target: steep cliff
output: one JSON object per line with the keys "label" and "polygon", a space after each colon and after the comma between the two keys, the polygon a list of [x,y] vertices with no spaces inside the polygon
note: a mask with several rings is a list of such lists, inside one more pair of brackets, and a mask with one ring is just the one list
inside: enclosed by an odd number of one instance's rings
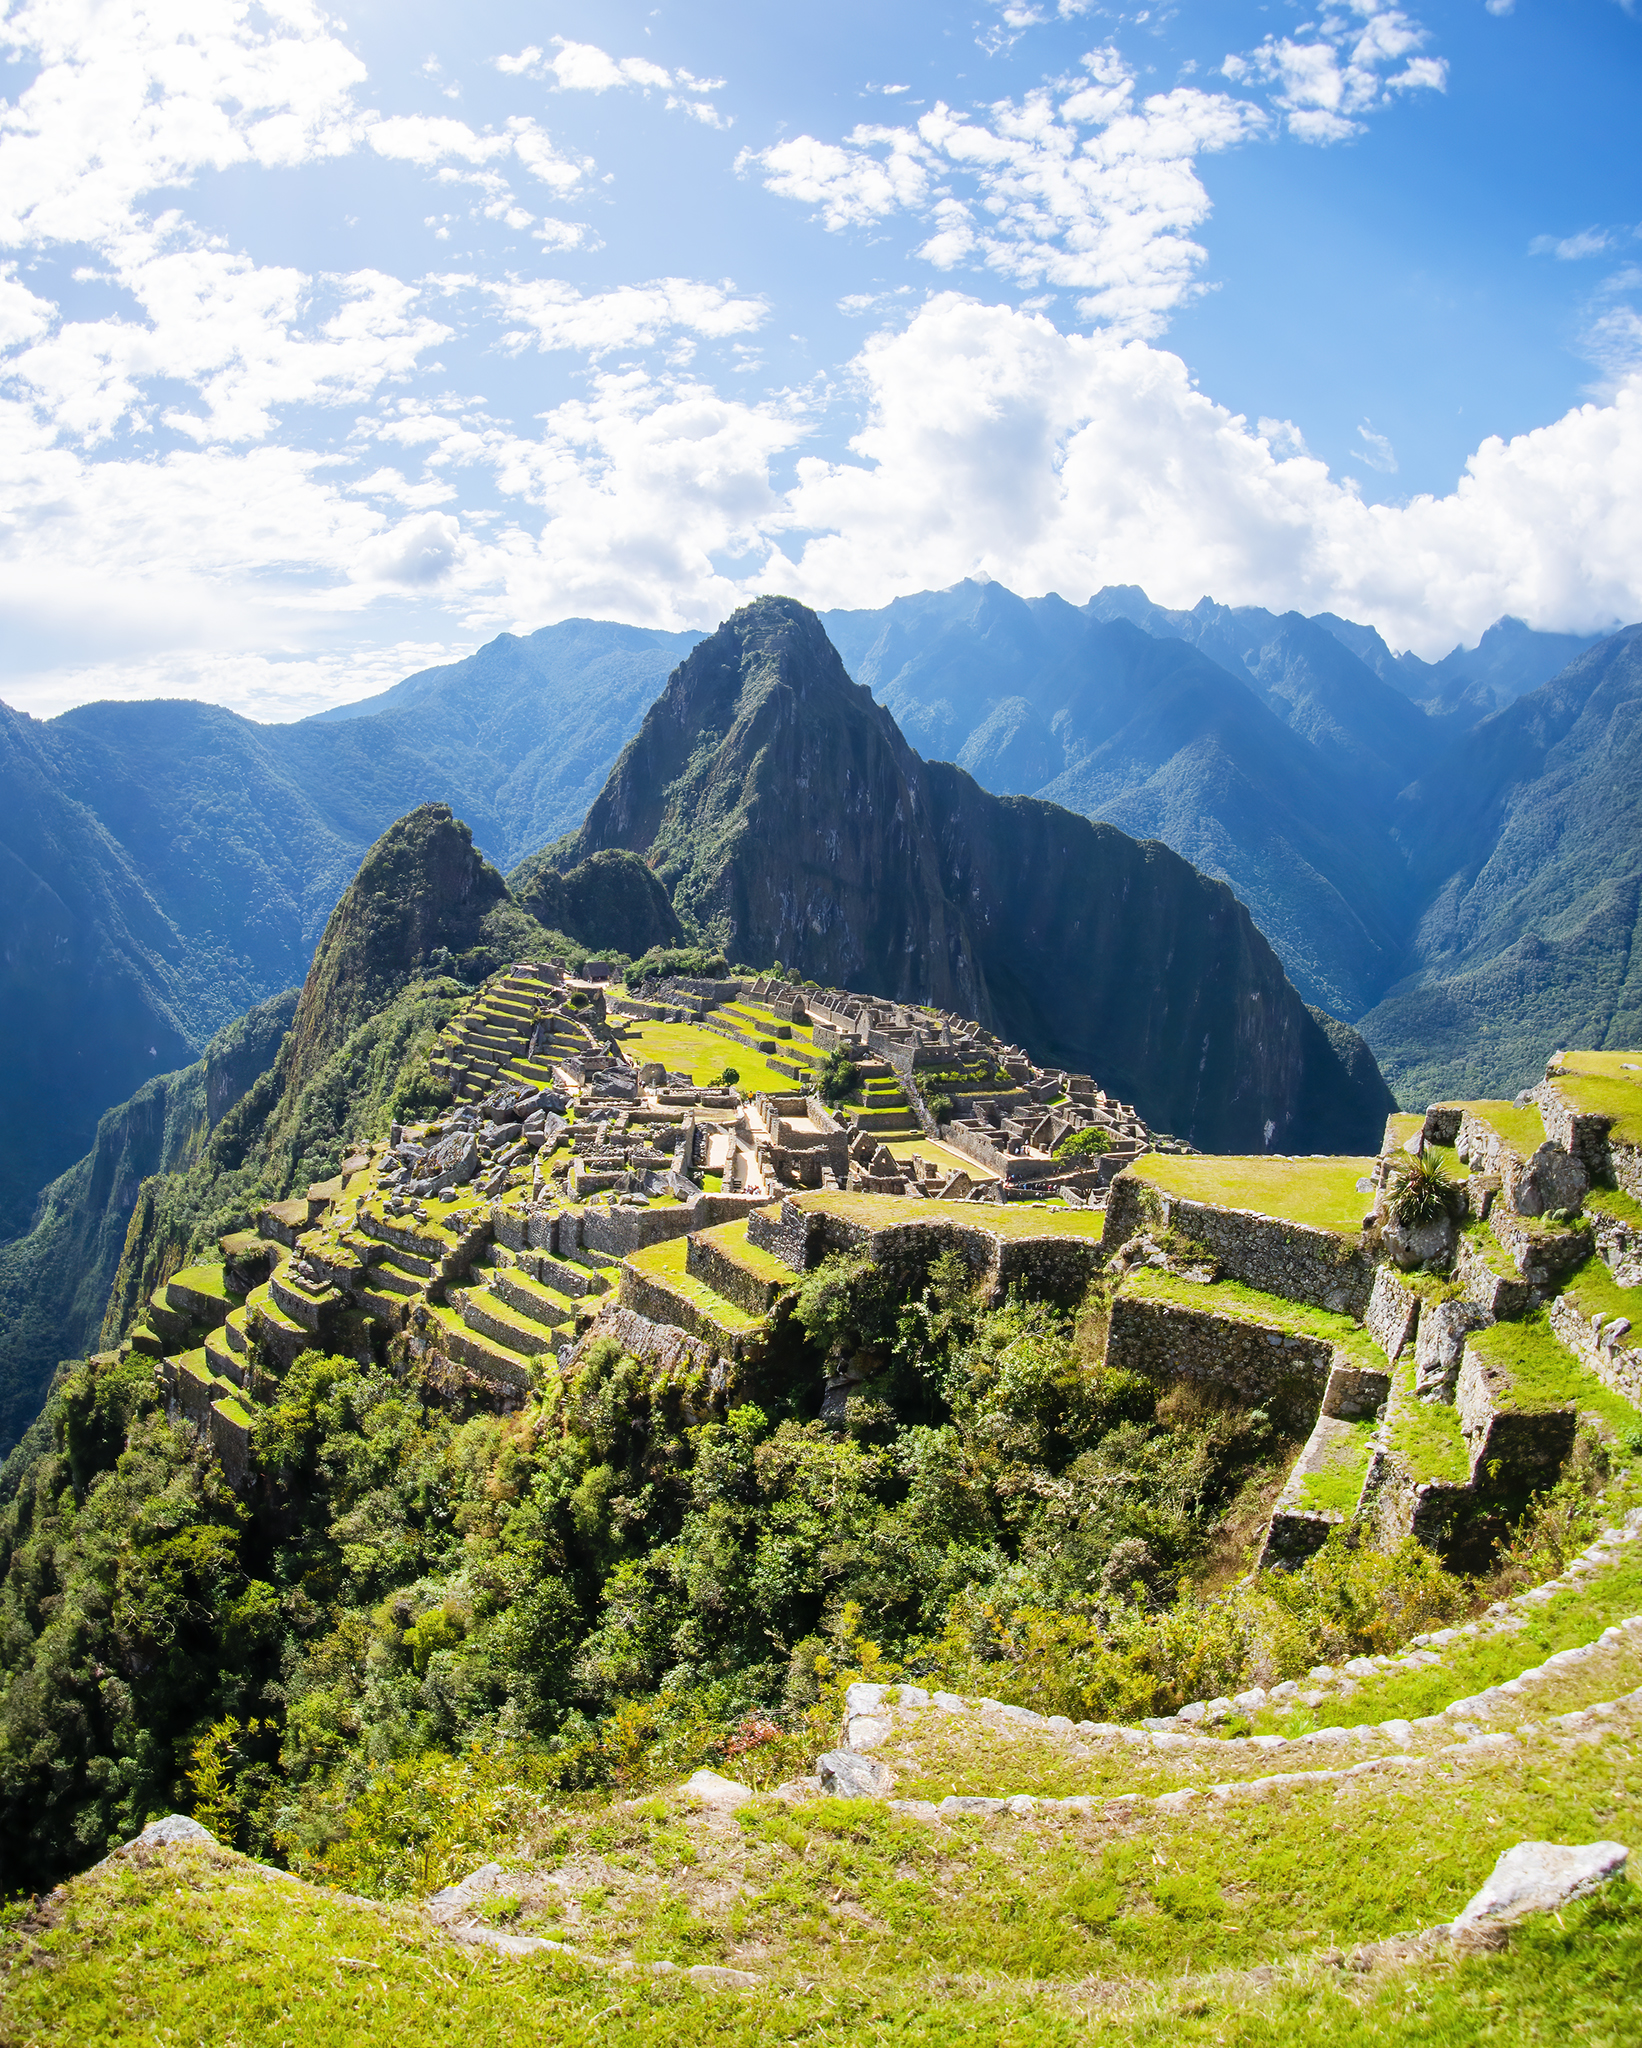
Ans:
{"label": "steep cliff", "polygon": [[180,1172],[199,1156],[212,1132],[274,1060],[295,1012],[298,991],[292,988],[220,1031],[194,1065],[146,1082],[130,1100],[104,1113],[91,1151],[44,1189],[29,1233],[0,1248],[0,1457],[8,1451],[37,1410],[57,1363],[93,1349],[142,1186],[152,1176]]}
{"label": "steep cliff", "polygon": [[992,797],[958,767],[923,762],[867,689],[852,684],[815,614],[790,599],[764,598],[744,608],[684,660],[619,760],[579,834],[558,853],[563,867],[615,846],[646,856],[687,925],[750,962],[782,961],[789,973],[972,1013],[1044,1058],[1086,1068],[1139,1105],[1149,1121],[1212,1149],[1347,1149],[1376,1142],[1391,1098],[1364,1047],[1341,1027],[1343,1054],[1287,981],[1279,961],[1232,893],[1157,842],[1139,842],[1040,800]]}

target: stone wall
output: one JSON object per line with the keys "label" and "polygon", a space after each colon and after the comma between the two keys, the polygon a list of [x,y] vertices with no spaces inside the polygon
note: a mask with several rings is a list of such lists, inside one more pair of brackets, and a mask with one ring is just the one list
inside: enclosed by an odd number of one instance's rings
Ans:
{"label": "stone wall", "polygon": [[710,1419],[711,1413],[722,1411],[724,1397],[732,1378],[713,1346],[668,1322],[653,1320],[614,1300],[606,1305],[563,1362],[568,1373],[578,1370],[590,1345],[602,1339],[612,1339],[628,1354],[697,1384],[700,1394],[693,1409],[687,1409],[685,1420],[692,1425]]}
{"label": "stone wall", "polygon": [[1390,1265],[1381,1265],[1377,1271],[1364,1319],[1368,1332],[1390,1362],[1394,1362],[1415,1336],[1420,1304],[1418,1294],[1405,1284]]}
{"label": "stone wall", "polygon": [[756,1273],[732,1259],[710,1241],[693,1233],[686,1242],[686,1271],[748,1314],[756,1316],[768,1315],[784,1284]]}
{"label": "stone wall", "polygon": [[1494,1320],[1516,1320],[1527,1314],[1536,1303],[1536,1290],[1527,1280],[1498,1273],[1491,1264],[1483,1247],[1463,1232],[1457,1242],[1454,1275],[1464,1289],[1466,1297]]}
{"label": "stone wall", "polygon": [[[1259,1291],[1361,1319],[1367,1308],[1373,1287],[1375,1263],[1356,1237],[1238,1210],[1202,1204],[1153,1189],[1158,1223],[1193,1239],[1211,1253],[1226,1274]],[[1131,1209],[1132,1196],[1124,1198],[1123,1211],[1114,1224],[1113,1213],[1124,1190],[1136,1184],[1120,1176],[1108,1201],[1105,1242],[1110,1249],[1147,1224],[1139,1220],[1139,1204]]]}
{"label": "stone wall", "polygon": [[[779,1259],[800,1276],[819,1260],[820,1229],[818,1220],[789,1200],[782,1200],[774,1215],[764,1208],[756,1209],[749,1215],[748,1242]],[[817,1248],[811,1257],[812,1244]]]}
{"label": "stone wall", "polygon": [[1466,1345],[1460,1369],[1455,1402],[1470,1454],[1472,1491],[1480,1498],[1524,1493],[1553,1484],[1574,1441],[1578,1418],[1574,1406],[1523,1408],[1516,1403],[1509,1373]]}
{"label": "stone wall", "polygon": [[1612,1120],[1608,1115],[1579,1112],[1559,1091],[1552,1077],[1533,1092],[1548,1138],[1582,1161],[1593,1181],[1607,1182],[1615,1178],[1615,1162],[1611,1155],[1609,1133]]}
{"label": "stone wall", "polygon": [[1635,1331],[1627,1331],[1611,1345],[1600,1342],[1601,1334],[1566,1296],[1557,1295],[1550,1308],[1550,1325],[1557,1338],[1589,1367],[1609,1389],[1642,1409],[1642,1346]]}
{"label": "stone wall", "polygon": [[763,1333],[728,1332],[699,1310],[685,1296],[625,1266],[620,1285],[620,1305],[653,1322],[674,1324],[712,1349],[717,1355],[740,1362],[750,1361],[763,1351]]}
{"label": "stone wall", "polygon": [[1336,1358],[1335,1348],[1327,1341],[1265,1325],[1240,1321],[1209,1309],[1199,1310],[1119,1294],[1112,1304],[1106,1355],[1108,1365],[1140,1373],[1161,1384],[1193,1379],[1231,1395],[1249,1407],[1263,1407],[1292,1433],[1309,1432],[1315,1424]]}
{"label": "stone wall", "polygon": [[1487,1227],[1531,1288],[1542,1298],[1562,1279],[1589,1258],[1594,1250],[1594,1238],[1588,1226],[1571,1229],[1539,1229],[1495,1204]]}

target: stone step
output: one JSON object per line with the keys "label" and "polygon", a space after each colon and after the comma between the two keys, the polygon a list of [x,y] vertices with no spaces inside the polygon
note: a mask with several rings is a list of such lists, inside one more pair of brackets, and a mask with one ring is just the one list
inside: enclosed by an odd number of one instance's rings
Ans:
{"label": "stone step", "polygon": [[403,1298],[416,1296],[426,1291],[422,1282],[427,1276],[417,1276],[397,1263],[408,1255],[396,1253],[390,1257],[373,1262],[370,1269],[372,1290]]}
{"label": "stone step", "polygon": [[367,1286],[360,1290],[359,1298],[366,1311],[396,1331],[405,1328],[409,1318],[410,1304],[403,1296]]}
{"label": "stone step", "polygon": [[572,1326],[575,1319],[575,1302],[567,1296],[535,1280],[518,1268],[497,1270],[490,1276],[490,1291],[505,1305],[526,1318],[551,1330]]}
{"label": "stone step", "polygon": [[206,1333],[203,1349],[207,1365],[215,1376],[229,1380],[236,1386],[243,1387],[247,1376],[244,1357],[230,1348],[223,1328],[218,1327]]}
{"label": "stone step", "polygon": [[528,1357],[557,1349],[553,1331],[508,1306],[490,1293],[465,1292],[458,1311],[464,1326],[506,1350]]}
{"label": "stone step", "polygon": [[271,1300],[287,1319],[313,1334],[319,1334],[326,1311],[337,1304],[339,1297],[333,1288],[316,1293],[287,1278],[283,1273],[275,1272],[267,1283]]}

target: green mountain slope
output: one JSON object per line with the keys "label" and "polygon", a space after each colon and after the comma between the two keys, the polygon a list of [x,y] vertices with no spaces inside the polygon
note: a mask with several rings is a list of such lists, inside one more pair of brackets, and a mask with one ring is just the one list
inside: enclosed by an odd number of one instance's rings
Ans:
{"label": "green mountain slope", "polygon": [[1413,937],[1406,976],[1361,1022],[1402,1091],[1505,1093],[1528,1080],[1555,1045],[1629,1046],[1642,1032],[1642,629],[1631,628],[1590,648],[1554,679],[1488,720],[1407,792],[1399,806],[1399,833],[1410,849],[1426,911]]}
{"label": "green mountain slope", "polygon": [[59,1360],[82,1357],[95,1347],[131,1219],[144,1180],[184,1170],[200,1153],[210,1134],[273,1060],[295,1013],[298,993],[294,988],[251,1011],[212,1038],[199,1062],[145,1083],[129,1101],[103,1114],[91,1152],[45,1188],[30,1232],[0,1248],[0,1457],[7,1452],[40,1407],[48,1381]]}
{"label": "green mountain slope", "polygon": [[1044,1058],[1100,1073],[1154,1123],[1218,1149],[1348,1149],[1373,1137],[1390,1101],[1369,1060],[1353,1081],[1232,892],[1153,841],[1143,845],[1047,803],[992,797],[958,767],[923,762],[865,688],[851,683],[817,616],[789,600],[763,599],[739,612],[677,669],[561,860],[620,845],[650,861],[687,924],[737,957],[783,960],[789,972],[907,1000],[933,1001],[974,1015]]}

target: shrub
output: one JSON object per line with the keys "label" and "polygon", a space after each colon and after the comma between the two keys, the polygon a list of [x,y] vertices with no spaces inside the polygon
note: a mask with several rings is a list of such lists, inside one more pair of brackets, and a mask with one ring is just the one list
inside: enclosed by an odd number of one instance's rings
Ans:
{"label": "shrub", "polygon": [[1397,1170],[1390,1201],[1391,1212],[1399,1223],[1409,1227],[1432,1222],[1446,1211],[1452,1191],[1452,1184],[1440,1161],[1422,1151]]}
{"label": "shrub", "polygon": [[817,1081],[817,1090],[823,1102],[830,1108],[835,1108],[851,1096],[858,1088],[860,1081],[859,1069],[842,1048],[835,1048],[828,1053],[819,1070]]}
{"label": "shrub", "polygon": [[1053,1158],[1063,1161],[1104,1155],[1112,1149],[1111,1135],[1097,1124],[1065,1133],[1053,1150]]}

